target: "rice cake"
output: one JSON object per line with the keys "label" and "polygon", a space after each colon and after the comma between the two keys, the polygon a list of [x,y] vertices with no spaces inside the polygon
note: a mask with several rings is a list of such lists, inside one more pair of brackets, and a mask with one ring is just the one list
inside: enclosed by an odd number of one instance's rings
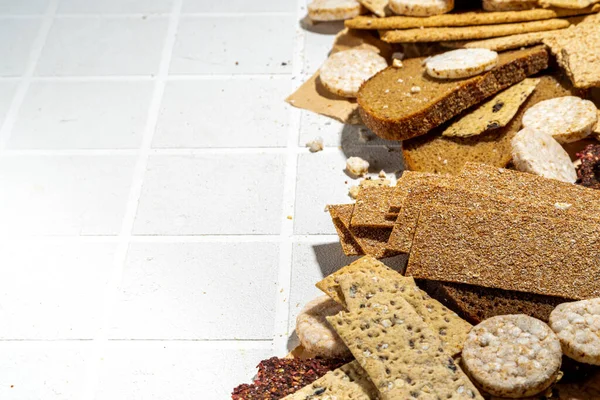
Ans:
{"label": "rice cake", "polygon": [[308,15],[311,20],[316,21],[333,21],[349,19],[358,16],[361,12],[361,4],[355,0],[312,0],[310,4],[308,4]]}
{"label": "rice cake", "polygon": [[364,187],[360,189],[354,208],[350,225],[354,227],[391,228],[394,222],[386,219],[385,215],[389,208],[389,204],[390,198],[394,191],[394,187],[376,187]]}
{"label": "rice cake", "polygon": [[389,7],[395,14],[418,17],[426,17],[448,13],[450,11],[454,8],[454,0],[389,0]]}
{"label": "rice cake", "polygon": [[484,399],[463,372],[459,369],[450,355],[443,350],[439,338],[427,325],[408,302],[394,293],[397,291],[392,283],[382,279],[377,282],[365,277],[353,279],[348,277],[340,282],[345,297],[356,296],[362,293],[370,295],[361,299],[361,305],[353,311],[343,312],[327,319],[342,338],[379,391],[382,400],[391,399],[406,399],[411,397],[434,398],[474,399]]}
{"label": "rice cake", "polygon": [[484,11],[509,11],[528,10],[536,8],[538,4],[538,0],[483,0],[482,4]]}
{"label": "rice cake", "polygon": [[600,241],[600,232],[596,223],[571,219],[544,218],[536,215],[516,214],[501,212],[472,210],[454,207],[423,207],[420,212],[419,221],[414,238],[406,274],[416,278],[470,284],[479,286],[533,293],[579,300],[600,295]]}
{"label": "rice cake", "polygon": [[442,133],[443,136],[454,137],[468,137],[478,135],[490,129],[497,129],[506,126],[515,116],[521,106],[533,92],[540,81],[539,79],[529,78],[521,82],[516,84],[494,96],[491,100],[487,101],[462,117],[456,120],[447,127]]}
{"label": "rice cake", "polygon": [[334,300],[345,306],[351,312],[353,308],[342,295],[340,287],[340,280],[342,276],[354,279],[358,277],[366,277],[371,280],[384,279],[394,283],[400,297],[404,298],[416,311],[433,331],[438,334],[446,352],[455,355],[460,353],[464,340],[472,326],[453,312],[418,288],[413,278],[404,276],[386,266],[374,258],[366,256],[330,275],[315,285]]}
{"label": "rice cake", "polygon": [[463,40],[480,39],[505,36],[524,33],[555,30],[569,27],[570,23],[562,19],[550,19],[548,20],[516,23],[495,25],[486,25],[462,27],[436,27],[420,29],[392,30],[380,31],[381,38],[384,42],[391,43],[408,43]]}
{"label": "rice cake", "polygon": [[463,79],[478,75],[482,73],[490,70],[496,66],[498,62],[498,53],[485,49],[457,49],[459,50],[448,51],[428,58],[425,62],[425,67],[427,74],[431,77],[438,79]]}
{"label": "rice cake", "polygon": [[378,394],[376,389],[373,385],[365,371],[362,369],[357,361],[353,361],[333,371],[329,372],[311,384],[292,394],[282,399],[285,400],[304,400],[308,399],[315,400],[321,399],[326,400],[334,398],[360,400],[374,400],[378,398]]}

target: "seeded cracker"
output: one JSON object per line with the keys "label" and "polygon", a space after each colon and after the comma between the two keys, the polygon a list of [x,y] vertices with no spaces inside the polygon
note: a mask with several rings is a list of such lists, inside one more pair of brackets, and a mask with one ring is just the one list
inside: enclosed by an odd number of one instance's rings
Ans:
{"label": "seeded cracker", "polygon": [[415,278],[468,284],[499,289],[519,291],[578,300],[600,296],[600,281],[594,277],[600,276],[600,233],[597,222],[542,217],[535,215],[473,210],[462,208],[440,207],[424,207],[421,212],[411,251],[406,274]]}
{"label": "seeded cracker", "polygon": [[301,344],[308,353],[326,358],[348,358],[350,355],[349,351],[334,330],[330,327],[325,318],[342,311],[342,307],[327,296],[321,296],[306,304],[296,319],[296,332]]}
{"label": "seeded cracker", "polygon": [[600,299],[596,298],[592,299],[569,303],[564,303],[556,307],[550,316],[550,326],[558,336],[564,353],[569,357],[583,363],[596,365],[600,365]]}
{"label": "seeded cracker", "polygon": [[496,66],[498,62],[498,53],[485,49],[460,49],[433,56],[427,59],[425,64],[428,75],[434,78],[443,79],[460,79],[474,76],[490,70]]}
{"label": "seeded cracker", "polygon": [[324,399],[322,400],[341,399],[366,400],[377,399],[378,395],[377,391],[369,379],[365,371],[362,369],[357,361],[354,361],[328,373],[308,386],[295,393],[284,398],[284,400],[305,400],[309,399],[313,400]]}
{"label": "seeded cracker", "polygon": [[495,96],[490,100],[484,103],[451,124],[443,131],[442,135],[452,137],[468,137],[478,135],[490,129],[495,129],[506,126],[514,117],[523,103],[524,103],[534,90],[539,82],[539,79],[529,78],[509,88]]}
{"label": "seeded cracker", "polygon": [[420,17],[426,17],[435,15],[444,14],[450,11],[454,8],[454,0],[389,0],[389,6],[392,11],[397,14],[402,15]]}
{"label": "seeded cracker", "polygon": [[538,0],[483,0],[483,9],[487,11],[507,11],[528,10],[536,8],[538,5]]}
{"label": "seeded cracker", "polygon": [[389,208],[389,200],[394,190],[394,187],[365,187],[360,189],[352,215],[351,226],[362,227],[393,227],[393,221],[386,220],[385,215]]}
{"label": "seeded cracker", "polygon": [[350,19],[359,15],[361,11],[361,4],[355,0],[313,0],[308,6],[308,17],[314,21],[330,21]]}
{"label": "seeded cracker", "polygon": [[379,391],[382,400],[392,399],[405,400],[411,398],[424,398],[483,399],[471,382],[457,366],[451,356],[443,350],[438,336],[434,334],[406,300],[397,296],[397,289],[384,280],[376,283],[369,278],[361,279],[341,281],[343,293],[346,297],[363,293],[367,295],[357,309],[327,318],[345,342]]}
{"label": "seeded cracker", "polygon": [[554,179],[565,182],[575,183],[577,178],[576,170],[572,163],[568,154],[558,142],[550,136],[541,131],[525,128],[517,133],[512,140],[512,160],[517,170],[534,174],[550,179]]}
{"label": "seeded cracker", "polygon": [[446,27],[415,29],[397,30],[381,31],[381,39],[386,42],[391,43],[408,43],[461,40],[490,38],[532,32],[546,31],[567,28],[570,24],[568,21],[560,19],[550,19],[550,20],[494,25],[487,25],[463,27]]}
{"label": "seeded cracker", "polygon": [[557,337],[547,325],[537,319],[520,314],[493,317],[475,326],[469,334],[462,355],[462,360],[466,372],[487,392],[496,396],[515,398],[531,396],[541,393],[556,381],[560,368],[562,355],[559,341]]}
{"label": "seeded cracker", "polygon": [[428,326],[439,336],[446,352],[452,355],[459,354],[466,336],[471,328],[471,325],[459,317],[453,312],[434,299],[430,298],[425,292],[419,289],[412,278],[404,276],[393,270],[371,257],[363,257],[317,283],[317,287],[336,301],[342,302],[350,311],[355,310],[352,303],[346,303],[340,288],[340,279],[347,276],[352,280],[358,277],[365,277],[372,280],[383,279],[394,283],[398,290],[398,295],[407,301],[423,319]]}
{"label": "seeded cracker", "polygon": [[352,98],[355,97],[362,83],[380,71],[387,67],[387,61],[377,53],[373,51],[365,49],[354,49],[335,53],[328,58],[320,69],[320,80],[324,87],[331,92],[340,96]]}

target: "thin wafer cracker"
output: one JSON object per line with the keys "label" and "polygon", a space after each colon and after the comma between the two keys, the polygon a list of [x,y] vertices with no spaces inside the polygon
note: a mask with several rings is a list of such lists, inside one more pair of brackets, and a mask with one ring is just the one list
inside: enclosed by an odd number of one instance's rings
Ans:
{"label": "thin wafer cracker", "polygon": [[395,30],[381,31],[380,34],[382,40],[389,43],[407,43],[460,40],[490,38],[531,32],[546,31],[567,28],[570,24],[568,21],[560,19],[549,19],[549,20],[507,24],[495,25],[487,25],[463,27],[444,27],[417,29]]}
{"label": "thin wafer cracker", "polygon": [[432,331],[406,300],[397,296],[394,284],[382,279],[377,282],[367,278],[343,279],[341,284],[344,295],[362,297],[361,304],[357,309],[330,317],[327,319],[344,341],[379,391],[382,399],[434,398],[483,399],[476,389],[449,354],[444,351],[438,336]]}
{"label": "thin wafer cracker", "polygon": [[351,221],[351,226],[362,227],[393,227],[393,222],[386,219],[385,215],[389,208],[389,200],[394,190],[393,187],[376,187],[362,187],[357,197]]}
{"label": "thin wafer cracker", "polygon": [[447,14],[423,18],[418,17],[392,16],[384,18],[377,18],[369,16],[359,16],[350,20],[345,21],[346,27],[353,29],[376,30],[403,29],[437,27],[453,27],[483,25],[492,25],[522,22],[535,21],[593,13],[598,11],[597,6],[579,10],[548,10],[540,9],[521,11],[494,12],[492,13],[479,11],[473,12],[466,12]]}
{"label": "thin wafer cracker", "polygon": [[348,204],[344,205],[331,205],[327,207],[338,235],[344,254],[348,256],[361,255],[364,253],[360,246],[348,228],[351,219],[354,206],[353,204]]}
{"label": "thin wafer cracker", "polygon": [[576,300],[600,296],[600,280],[596,279],[600,274],[600,233],[597,222],[579,221],[572,219],[543,218],[537,215],[516,214],[503,212],[472,210],[454,207],[423,207],[421,211],[411,251],[406,274],[415,278],[468,284],[485,287],[526,292],[551,296],[557,296]]}
{"label": "thin wafer cracker", "polygon": [[472,41],[448,42],[442,42],[443,47],[456,48],[483,48],[493,50],[498,52],[536,45],[542,43],[544,39],[548,38],[562,31],[563,30],[551,30],[553,31],[538,32],[534,32],[507,36],[496,38]]}
{"label": "thin wafer cracker", "polygon": [[478,135],[490,129],[495,129],[506,126],[514,117],[521,106],[533,92],[540,80],[532,78],[528,78],[523,81],[501,92],[488,101],[477,107],[449,125],[442,133],[442,135],[452,137],[468,137]]}

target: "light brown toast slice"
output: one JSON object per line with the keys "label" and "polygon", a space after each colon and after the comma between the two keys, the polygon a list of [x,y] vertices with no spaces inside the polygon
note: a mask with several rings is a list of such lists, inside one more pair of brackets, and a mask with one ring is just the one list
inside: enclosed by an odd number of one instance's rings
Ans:
{"label": "light brown toast slice", "polygon": [[363,84],[358,94],[359,113],[365,124],[380,137],[392,140],[404,140],[423,135],[474,105],[518,82],[547,68],[549,59],[548,54],[543,46],[500,54],[498,65],[494,69],[474,77],[460,80],[441,80],[429,77],[426,73],[423,64],[424,59],[420,58],[405,60],[402,68],[390,67],[380,72]]}

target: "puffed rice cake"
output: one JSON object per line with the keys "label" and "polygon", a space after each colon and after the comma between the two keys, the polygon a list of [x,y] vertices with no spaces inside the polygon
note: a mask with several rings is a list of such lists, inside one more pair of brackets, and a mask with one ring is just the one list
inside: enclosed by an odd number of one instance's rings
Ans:
{"label": "puffed rice cake", "polygon": [[316,21],[331,21],[351,19],[361,14],[362,5],[358,1],[354,0],[313,0],[308,6],[308,15],[311,20]]}
{"label": "puffed rice cake", "polygon": [[454,8],[454,0],[389,0],[389,8],[395,13],[399,15],[425,17],[442,14],[444,14],[450,11]]}
{"label": "puffed rice cake", "polygon": [[432,57],[427,60],[425,65],[428,76],[440,79],[459,79],[471,77],[493,69],[498,64],[498,54],[494,51],[486,49],[460,49],[449,51]]}

